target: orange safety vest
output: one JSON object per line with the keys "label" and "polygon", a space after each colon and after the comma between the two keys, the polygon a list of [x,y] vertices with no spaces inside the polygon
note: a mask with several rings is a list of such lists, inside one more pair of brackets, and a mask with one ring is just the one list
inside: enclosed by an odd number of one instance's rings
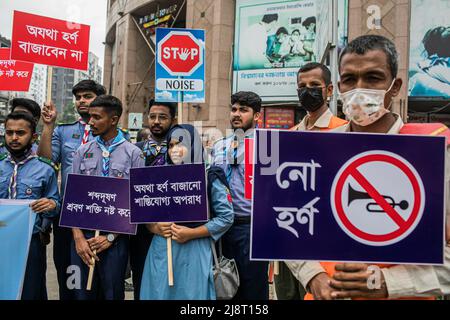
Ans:
{"label": "orange safety vest", "polygon": [[[329,130],[337,128],[347,124],[349,122],[335,116],[332,116],[332,117],[329,124],[327,128],[320,128],[319,132],[320,131],[329,131]],[[290,129],[290,131],[298,131],[300,124],[297,125]],[[310,130],[305,130],[308,131]]]}
{"label": "orange safety vest", "polygon": [[[443,136],[447,137],[447,145],[450,145],[450,131],[448,127],[443,124],[439,123],[429,123],[425,124],[415,123],[405,124],[400,131],[399,134],[421,135],[438,136]],[[335,262],[320,262],[326,273],[331,277],[335,274],[335,266],[339,263]],[[397,300],[435,300],[435,297],[406,297]],[[387,268],[395,266],[395,264],[374,264],[381,268]],[[306,293],[304,300],[314,300],[312,294]],[[354,299],[357,300],[366,300],[364,299]]]}
{"label": "orange safety vest", "polygon": [[349,122],[347,121],[342,119],[335,116],[333,116],[330,121],[328,128],[321,129],[321,131],[326,131],[340,127],[347,124]]}

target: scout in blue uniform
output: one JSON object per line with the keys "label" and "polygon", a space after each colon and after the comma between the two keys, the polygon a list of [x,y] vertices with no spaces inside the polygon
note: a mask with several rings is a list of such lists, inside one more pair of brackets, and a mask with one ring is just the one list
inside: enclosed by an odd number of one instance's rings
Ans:
{"label": "scout in blue uniform", "polygon": [[240,279],[240,287],[234,299],[241,300],[265,300],[269,299],[268,274],[268,262],[249,261],[251,200],[245,199],[244,150],[245,152],[244,139],[253,137],[253,131],[260,116],[261,100],[259,96],[251,92],[239,92],[231,96],[232,107],[230,117],[231,125],[235,132],[232,136],[222,139],[215,143],[212,154],[212,165],[221,167],[226,174],[229,184],[233,201],[234,215],[234,224],[222,238],[223,248],[223,255],[228,258],[234,258],[237,263]]}
{"label": "scout in blue uniform", "polygon": [[[135,144],[144,152],[145,158],[145,166],[161,166],[166,164],[166,156],[168,149],[167,136],[169,131],[172,126],[175,119],[177,106],[173,103],[159,102],[152,100],[150,104],[148,116],[148,122],[150,130],[150,134],[149,139]],[[130,263],[132,271],[134,294],[134,299],[139,301],[142,275],[146,258],[153,236],[144,225],[138,225],[137,234],[130,237]]]}
{"label": "scout in blue uniform", "polygon": [[31,207],[34,212],[38,213],[34,227],[28,256],[25,276],[22,293],[22,300],[47,300],[46,281],[46,244],[42,242],[39,233],[42,228],[42,223],[45,218],[52,218],[56,215],[60,205],[57,183],[56,171],[49,160],[37,157],[31,150],[32,144],[37,137],[35,120],[27,113],[14,112],[7,116],[5,125],[6,129],[5,141],[8,153],[0,156],[0,199],[14,199],[37,200],[31,203]]}
{"label": "scout in blue uniform", "polygon": [[[144,167],[144,157],[141,150],[126,140],[122,132],[116,128],[122,112],[122,105],[119,99],[108,95],[103,95],[96,98],[91,104],[89,108],[90,119],[89,124],[95,139],[81,146],[74,154],[72,172],[78,174],[122,178],[129,178],[130,168]],[[128,253],[129,237],[124,235],[102,233],[96,238],[93,231],[82,230],[73,228],[73,243],[71,247],[71,263],[80,267],[81,273],[81,288],[74,290],[76,299],[85,300],[105,299],[110,300],[124,300],[124,294],[125,275],[128,259]],[[89,266],[92,262],[92,257],[97,261],[94,274],[92,290],[87,292],[86,287],[89,270]],[[98,254],[93,254],[96,249]]]}
{"label": "scout in blue uniform", "polygon": [[7,150],[4,143],[0,143],[0,156],[1,156],[7,153]]}
{"label": "scout in blue uniform", "polygon": [[[93,140],[93,136],[88,124],[89,118],[88,108],[91,102],[98,96],[106,93],[106,89],[102,86],[91,80],[83,80],[73,87],[72,92],[75,97],[75,103],[80,119],[72,123],[59,125],[55,129],[55,123],[57,115],[56,108],[53,103],[46,103],[42,111],[43,129],[38,151],[38,155],[51,159],[55,163],[59,165],[61,169],[61,195],[63,198],[68,173],[72,172],[72,166],[73,154],[81,145]],[[57,273],[59,288],[59,298],[62,300],[68,300],[73,299],[72,290],[67,289],[67,279],[71,274],[67,269],[70,265],[70,247],[72,239],[72,234],[70,230],[66,228],[59,227],[58,223],[60,219],[56,219],[54,225],[54,242],[53,257]],[[123,131],[127,139],[129,138],[128,132]]]}

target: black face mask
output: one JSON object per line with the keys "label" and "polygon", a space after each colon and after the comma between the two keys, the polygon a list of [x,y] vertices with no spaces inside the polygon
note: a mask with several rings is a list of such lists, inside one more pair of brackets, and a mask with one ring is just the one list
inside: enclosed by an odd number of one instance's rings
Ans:
{"label": "black face mask", "polygon": [[301,106],[309,112],[313,112],[319,109],[324,103],[324,98],[322,92],[322,88],[309,88],[305,87],[303,88],[299,88],[298,91],[299,103],[300,101]]}
{"label": "black face mask", "polygon": [[30,142],[24,149],[18,150],[14,150],[10,148],[7,144],[5,146],[9,153],[16,159],[22,159],[26,157],[30,151],[32,147],[32,145]]}

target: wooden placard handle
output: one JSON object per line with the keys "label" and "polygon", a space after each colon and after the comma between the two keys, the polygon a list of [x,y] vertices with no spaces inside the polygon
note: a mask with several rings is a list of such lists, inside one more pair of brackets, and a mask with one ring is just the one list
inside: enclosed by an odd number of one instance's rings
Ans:
{"label": "wooden placard handle", "polygon": [[[93,264],[89,267],[89,273],[88,277],[87,286],[86,290],[89,291],[91,290],[93,279],[94,270],[95,266],[95,258],[92,257],[92,260],[91,260]],[[100,235],[100,231],[96,230],[95,233],[95,237],[97,237]],[[93,253],[96,254],[97,252],[97,250],[94,250]]]}
{"label": "wooden placard handle", "polygon": [[172,240],[170,236],[168,239],[167,237],[167,252],[168,270],[168,282],[169,286],[173,286],[174,284],[173,273],[172,254]]}
{"label": "wooden placard handle", "polygon": [[274,261],[274,275],[279,275],[279,261]]}

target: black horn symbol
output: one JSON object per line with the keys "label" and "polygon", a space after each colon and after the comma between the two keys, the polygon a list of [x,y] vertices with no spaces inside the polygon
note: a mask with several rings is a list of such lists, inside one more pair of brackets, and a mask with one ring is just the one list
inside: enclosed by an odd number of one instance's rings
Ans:
{"label": "black horn symbol", "polygon": [[[369,194],[365,192],[361,192],[353,189],[351,185],[349,185],[348,207],[353,201],[360,200],[372,200],[372,198]],[[409,203],[405,200],[401,201],[400,203],[396,203],[392,197],[383,195],[386,200],[394,209],[398,207],[403,210],[408,209]],[[375,202],[371,202],[366,205],[366,210],[371,213],[379,213],[386,212]]]}

